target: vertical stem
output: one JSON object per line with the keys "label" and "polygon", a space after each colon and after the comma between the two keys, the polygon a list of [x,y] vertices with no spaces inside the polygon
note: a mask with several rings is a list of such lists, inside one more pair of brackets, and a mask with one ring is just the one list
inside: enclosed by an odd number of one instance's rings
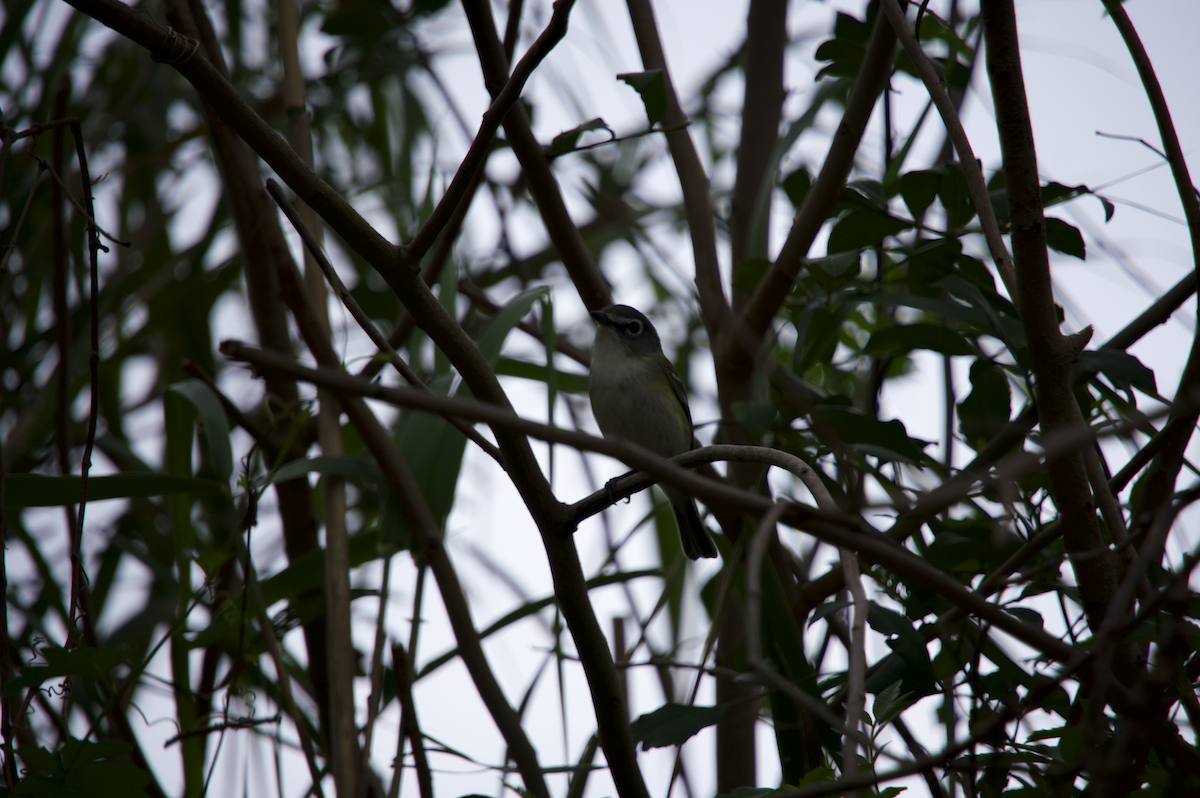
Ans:
{"label": "vertical stem", "polygon": [[[412,691],[413,669],[409,656],[401,644],[395,643],[392,648],[393,668],[396,678],[398,696],[402,713],[402,737],[408,737],[412,749],[415,767],[417,774],[420,798],[433,798],[431,773],[425,752],[422,735],[418,721]],[[398,795],[400,776],[404,764],[398,760],[396,764],[396,773],[388,796],[394,798]]]}
{"label": "vertical stem", "polygon": [[[331,474],[323,476],[326,541],[326,623],[328,643],[330,726],[327,733],[339,798],[355,798],[359,753],[354,715],[354,679],[355,653],[351,632],[351,611],[350,565],[344,479]],[[284,70],[283,99],[290,120],[289,143],[309,167],[313,162],[310,118],[305,105],[305,91],[298,50],[299,22],[295,0],[279,0],[277,7],[281,53]],[[323,455],[333,457],[345,454],[340,425],[341,407],[329,393],[323,391],[319,393],[318,440]],[[324,276],[306,248],[303,255],[305,286],[320,322],[328,335],[329,323]],[[316,213],[303,201],[298,201],[298,211],[310,234],[319,241],[321,229]]]}
{"label": "vertical stem", "polygon": [[[1019,51],[1017,24],[1013,0],[994,0],[982,6],[988,72],[991,83],[1011,215],[1011,236],[1017,283],[1017,301],[1028,340],[1029,357],[1036,382],[1036,400],[1043,431],[1047,436],[1062,433],[1084,435],[1086,425],[1071,387],[1070,369],[1086,339],[1064,336],[1060,330],[1053,294],[1034,141]],[[1117,588],[1118,567],[1115,554],[1094,555],[1106,548],[1100,532],[1082,451],[1078,448],[1048,463],[1055,505],[1062,519],[1064,540],[1078,582],[1083,608],[1094,631],[1100,624]],[[1119,679],[1127,683],[1137,668],[1128,647],[1117,661]]]}
{"label": "vertical stem", "polygon": [[[869,605],[858,567],[857,556],[854,552],[844,548],[839,548],[839,555],[845,581],[853,599],[853,619],[851,625],[849,660],[847,675],[847,697],[845,707],[847,733],[843,736],[842,763],[842,777],[857,775],[858,743],[857,738],[865,705],[865,630]],[[857,798],[857,792],[846,792],[850,798]]]}
{"label": "vertical stem", "polygon": [[[10,676],[11,654],[8,625],[7,598],[4,613],[0,613],[0,750],[4,755],[3,769],[4,781],[10,792],[13,792],[18,778],[12,743],[13,730],[12,723],[12,712],[13,702],[20,703],[22,698],[16,693],[10,695],[5,689]],[[5,514],[5,470],[3,460],[3,436],[0,434],[0,591],[7,597],[7,534]]]}
{"label": "vertical stem", "polygon": [[77,618],[85,628],[89,626],[86,610],[86,574],[83,567],[81,550],[88,488],[88,481],[99,411],[99,384],[98,317],[99,313],[98,254],[102,246],[95,223],[95,208],[81,128],[77,120],[71,123],[80,173],[84,207],[87,214],[86,226],[89,258],[90,345],[89,360],[90,384],[90,406],[86,441],[81,464],[81,489],[77,524],[72,535],[70,556],[72,571],[70,617],[67,633],[67,647],[72,643]]}
{"label": "vertical stem", "polygon": [[945,412],[945,457],[944,462],[948,476],[951,472],[953,465],[954,427],[956,408],[956,396],[953,378],[953,369],[952,358],[946,354],[943,358],[943,373]]}

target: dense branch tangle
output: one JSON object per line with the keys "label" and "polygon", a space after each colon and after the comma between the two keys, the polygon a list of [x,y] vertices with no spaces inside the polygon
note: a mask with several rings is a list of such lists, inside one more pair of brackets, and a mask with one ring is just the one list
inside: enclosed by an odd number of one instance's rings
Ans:
{"label": "dense branch tangle", "polygon": [[[240,97],[200,3],[171,2],[173,32],[113,0],[69,0],[179,71],[202,97],[246,257],[245,272],[262,349],[227,341],[221,352],[253,366],[284,405],[297,409],[296,381],[317,386],[346,413],[413,529],[422,564],[435,578],[463,661],[530,795],[550,798],[545,762],[492,669],[436,514],[367,398],[445,417],[503,468],[539,530],[554,581],[554,603],[567,623],[589,685],[599,738],[616,791],[625,798],[648,796],[631,733],[623,686],[592,604],[573,536],[579,523],[656,480],[701,496],[724,531],[723,571],[714,578],[713,630],[698,664],[702,669],[715,642],[720,701],[734,705],[719,727],[718,790],[745,786],[754,779],[755,749],[731,744],[752,742],[760,716],[756,683],[766,684],[785,782],[794,783],[828,764],[844,778],[802,793],[842,793],[916,771],[968,792],[976,785],[970,767],[1008,777],[1020,720],[1035,707],[1060,713],[1066,726],[1085,725],[1088,774],[1104,774],[1108,756],[1149,767],[1150,753],[1180,766],[1182,785],[1196,760],[1167,713],[1176,702],[1199,719],[1186,627],[1188,559],[1175,577],[1162,569],[1166,535],[1192,495],[1173,496],[1195,417],[1195,368],[1189,362],[1167,425],[1157,431],[1131,407],[1133,393],[1100,366],[1081,414],[1073,365],[1085,341],[1061,335],[1051,287],[1042,204],[1010,3],[985,3],[985,32],[1005,163],[1007,203],[1000,217],[942,82],[973,58],[956,2],[942,20],[921,12],[952,49],[935,69],[928,32],[911,30],[900,3],[882,0],[873,19],[839,21],[833,51],[856,55],[838,66],[843,114],[814,182],[791,175],[784,187],[804,192],[781,250],[771,253],[770,200],[789,147],[815,118],[819,103],[780,138],[788,3],[751,1],[743,129],[727,228],[735,262],[722,270],[722,234],[698,138],[713,115],[689,121],[650,3],[630,0],[627,7],[644,68],[663,74],[665,141],[681,185],[701,311],[693,326],[706,330],[714,354],[722,440],[743,445],[706,447],[665,463],[631,442],[605,441],[517,416],[474,333],[476,316],[461,323],[428,284],[437,281],[478,185],[492,183],[484,170],[502,129],[553,245],[545,260],[564,264],[566,285],[588,309],[611,302],[597,244],[577,227],[520,99],[532,74],[566,33],[571,0],[557,0],[546,26],[511,69],[524,5],[515,1],[502,42],[488,2],[462,4],[491,102],[454,176],[405,244],[386,240]],[[333,287],[413,391],[351,377],[322,318],[322,300],[304,288],[260,180],[251,149],[390,287],[407,314],[387,341],[336,279]],[[959,403],[963,435],[978,457],[958,474],[933,462],[902,428],[880,419],[878,397],[892,365],[912,362],[898,306],[905,303],[947,357],[972,357],[979,401]],[[965,164],[901,172],[908,144],[893,150],[890,85],[898,82],[896,34]],[[328,680],[320,673],[320,622],[304,628],[323,742],[341,792],[354,791],[353,700],[346,699],[354,651],[342,636]],[[871,756],[887,710],[941,691],[947,740],[927,757],[905,736],[913,757],[898,769],[858,775],[856,755]],[[642,470],[569,506],[558,499],[533,451],[531,438],[613,456]],[[414,326],[427,335],[476,398],[468,401],[423,390],[419,352],[406,363],[398,353]],[[198,695],[193,695],[183,646],[190,591],[183,580],[180,624],[172,637],[177,695],[200,715],[209,710],[223,645],[209,644]],[[1106,413],[1124,414],[1153,440],[1114,477],[1094,445]],[[404,718],[424,797],[433,783],[412,696],[415,644],[392,646]],[[290,558],[319,548],[307,482],[279,491]],[[770,494],[763,463],[805,463],[817,509]],[[1057,530],[1063,530],[1092,641],[1078,640],[1058,570]],[[1160,92],[1149,91],[1193,232],[1200,221]],[[1042,626],[1008,587],[1056,593],[1062,600],[1065,635]],[[329,535],[330,617],[350,623],[349,560],[336,561]],[[256,595],[251,620],[270,641],[285,711],[303,729],[265,607]],[[599,180],[597,209],[634,220],[617,238],[650,248],[641,217]],[[868,122],[879,107],[888,121],[880,181],[866,178]],[[180,729],[189,792],[203,788],[204,740],[191,729]],[[1006,294],[960,246],[977,218]],[[1186,299],[1188,287],[1175,290],[1115,345],[1124,349]],[[1118,496],[1153,455],[1154,463],[1128,530]],[[277,465],[307,448],[274,431],[254,435]],[[895,644],[862,675],[866,621]],[[840,549],[842,562],[813,578],[818,550],[792,529]],[[824,658],[830,639],[841,639],[855,666],[831,678]],[[1122,638],[1143,622],[1154,623],[1156,662]],[[1036,388],[1034,401],[1010,423],[1009,381]],[[1039,664],[1032,673],[1004,650],[998,631],[1030,648]],[[299,366],[292,351],[288,325],[293,322],[319,367]],[[373,703],[382,689],[383,617],[371,665]],[[848,579],[855,602],[847,617],[827,601]],[[1066,785],[1074,776],[1028,757],[1023,766]],[[475,308],[494,312],[487,288],[463,279]],[[857,736],[865,689],[876,696],[871,728]],[[727,483],[682,467],[729,462]],[[963,702],[985,720],[963,735],[957,724]],[[820,616],[828,635],[815,653],[804,635]],[[322,430],[322,453],[335,453],[336,410]],[[1003,459],[1024,446],[1040,421],[1039,454]],[[1127,40],[1135,40],[1121,4],[1105,3]],[[808,253],[833,218],[827,259]],[[871,609],[856,576],[859,565],[875,580]],[[232,564],[212,584],[225,592],[238,588]],[[980,407],[988,390],[1003,390],[1004,411]],[[1083,685],[1073,709],[1058,685],[1068,679]],[[239,560],[247,587],[257,584],[248,547]],[[670,576],[659,605],[679,614]],[[652,624],[629,598],[647,644]],[[541,330],[552,370],[555,330]],[[1131,44],[1140,73],[1152,76],[1146,56]],[[940,640],[937,679],[926,646]],[[1120,714],[1131,730],[1111,732],[1110,715]],[[674,699],[669,668],[661,668],[664,695]],[[181,552],[177,571],[189,573],[191,552]],[[926,219],[936,195],[943,207],[936,221]],[[262,420],[230,412],[249,430]],[[996,751],[964,765],[980,745]],[[183,526],[190,505],[178,503],[176,519]],[[853,220],[877,225],[867,239]],[[925,468],[919,490],[906,475]],[[590,758],[573,777],[582,789]],[[978,548],[972,562],[956,539]],[[889,519],[876,514],[885,494]],[[1013,257],[1000,236],[1012,232]],[[319,257],[319,237],[304,242]],[[201,728],[239,729],[228,721]]]}

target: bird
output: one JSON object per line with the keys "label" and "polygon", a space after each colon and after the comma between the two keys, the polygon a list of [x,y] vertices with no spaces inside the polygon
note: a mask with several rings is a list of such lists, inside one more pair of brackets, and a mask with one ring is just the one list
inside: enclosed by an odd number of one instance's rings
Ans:
{"label": "bird", "polygon": [[[616,304],[589,313],[597,326],[589,376],[589,394],[595,419],[605,438],[624,438],[667,458],[695,449],[692,418],[684,385],[672,363],[663,353],[660,338],[654,326],[644,314],[629,306]],[[695,500],[673,486],[662,485],[675,517],[685,555],[692,560],[717,557],[717,549],[698,513]]]}

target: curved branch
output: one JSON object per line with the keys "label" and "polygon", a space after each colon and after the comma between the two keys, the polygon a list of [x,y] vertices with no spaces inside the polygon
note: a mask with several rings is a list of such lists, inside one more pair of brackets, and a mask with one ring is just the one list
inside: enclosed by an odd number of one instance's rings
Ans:
{"label": "curved branch", "polygon": [[[253,364],[261,374],[276,371],[352,396],[360,396],[414,408],[449,413],[487,423],[498,433],[502,429],[611,456],[646,472],[658,481],[680,488],[708,503],[759,517],[774,504],[769,498],[695,475],[675,463],[690,464],[724,459],[730,448],[743,457],[762,456],[764,462],[787,454],[761,447],[703,447],[668,460],[623,439],[601,439],[581,432],[537,423],[489,404],[375,384],[330,368],[308,368],[285,358],[232,341],[222,342],[221,350],[227,357]],[[789,504],[781,520],[828,543],[854,550],[862,557],[918,582],[961,605],[1003,631],[1059,661],[1068,661],[1078,649],[1034,626],[1021,621],[998,606],[991,604],[919,557],[901,547],[857,517],[832,513],[798,504]]]}
{"label": "curved branch", "polygon": [[[1141,78],[1158,126],[1164,149],[1184,210],[1193,249],[1194,270],[1192,282],[1200,285],[1200,199],[1192,182],[1165,98],[1148,56],[1123,6],[1111,0],[1102,0],[1126,44]],[[1168,505],[1182,464],[1185,450],[1191,438],[1200,415],[1196,408],[1180,401],[1178,395],[1168,426],[1176,432],[1164,441],[1164,445],[1143,479],[1143,489],[1135,507],[1131,524],[1136,535],[1149,526],[1159,509]],[[1178,393],[1193,392],[1200,383],[1200,335],[1194,341],[1179,384]]]}

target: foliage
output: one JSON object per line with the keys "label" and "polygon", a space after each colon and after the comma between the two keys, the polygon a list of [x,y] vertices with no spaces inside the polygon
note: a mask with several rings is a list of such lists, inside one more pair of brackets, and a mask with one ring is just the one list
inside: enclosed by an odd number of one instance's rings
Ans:
{"label": "foliage", "polygon": [[[783,103],[783,72],[766,74],[774,93],[745,92],[737,148],[717,88],[785,57],[786,16],[756,27],[752,2],[749,38],[682,106],[639,0],[631,0],[643,70],[589,76],[639,109],[636,124],[609,124],[593,113],[583,86],[560,89],[581,113],[556,135],[530,123],[559,100],[541,79],[558,36],[576,36],[582,11],[564,0],[495,31],[489,3],[301,4],[299,20],[264,4],[153,2],[136,12],[108,0],[33,0],[6,5],[0,36],[0,226],[0,442],[6,601],[2,670],[4,795],[203,795],[269,772],[271,791],[383,795],[459,784],[440,770],[465,761],[527,794],[646,796],[655,748],[722,744],[702,769],[694,756],[669,774],[716,772],[719,795],[957,793],[1182,795],[1200,788],[1196,738],[1200,606],[1187,584],[1198,553],[1166,542],[1178,515],[1200,494],[1181,473],[1195,420],[1195,356],[1169,376],[1127,350],[1195,291],[1181,283],[1108,345],[1065,334],[1049,281],[1069,262],[1093,263],[1098,249],[1069,203],[1089,203],[1111,221],[1116,206],[1098,187],[1025,178],[1015,165],[1033,140],[999,133],[1008,163],[986,182],[931,147],[932,103],[903,125],[890,86],[915,91],[925,58],[959,102],[1003,29],[953,0],[908,13],[926,57],[893,45],[881,2],[833,17],[799,110]],[[700,439],[759,448],[730,454],[722,488],[631,449],[585,437],[588,316],[613,296],[637,300],[662,333],[701,418],[721,418]],[[619,479],[568,505],[590,474],[565,455],[574,449],[611,455],[700,497],[722,556],[717,566],[687,561],[661,496],[620,511],[632,483]],[[319,279],[303,282],[263,183],[268,168],[323,219],[324,245],[349,288],[332,306]],[[442,71],[462,43],[444,38],[473,34],[492,104],[468,108]],[[919,377],[925,412],[948,417],[942,436],[887,412],[884,393]],[[297,43],[324,56],[297,97],[287,54]],[[850,146],[809,149],[827,114],[843,115]],[[596,515],[610,508],[602,563],[579,557]],[[861,135],[873,107],[889,119],[882,160]],[[636,622],[636,642],[602,634],[598,617],[616,612]],[[1013,243],[1020,296],[999,263],[993,228]],[[465,710],[435,703],[453,662]],[[1027,113],[993,74],[997,118]],[[668,152],[684,196],[654,191]],[[695,269],[681,282],[668,272],[690,242]],[[484,521],[460,534],[455,515],[474,503]],[[1200,241],[1195,192],[1183,191],[1184,216]],[[755,749],[757,723],[771,725],[775,750]],[[777,769],[776,784],[752,783],[759,762]],[[578,751],[577,703],[585,707],[587,744]],[[483,728],[503,739],[494,751],[470,735]],[[1187,174],[1176,146],[1163,145],[1172,169]],[[511,561],[473,544],[500,540]],[[504,483],[507,505],[478,487]],[[856,567],[873,597],[856,597]]]}

